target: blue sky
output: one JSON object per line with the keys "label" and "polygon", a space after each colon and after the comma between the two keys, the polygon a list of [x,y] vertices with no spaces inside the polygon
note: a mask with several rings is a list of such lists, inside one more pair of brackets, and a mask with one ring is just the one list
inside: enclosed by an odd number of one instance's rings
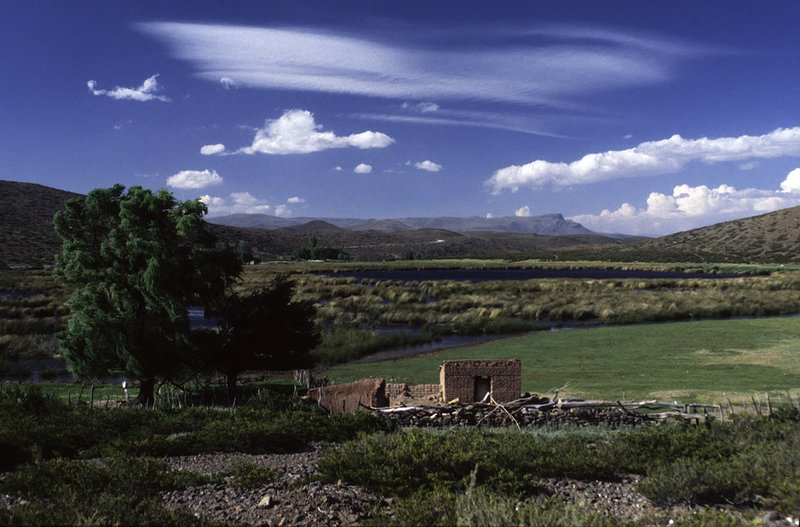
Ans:
{"label": "blue sky", "polygon": [[800,204],[800,2],[686,1],[490,2],[486,1],[240,2],[200,1],[4,1],[0,7],[0,179],[34,182],[82,193],[116,183],[168,189],[181,199],[203,197],[212,216],[249,211],[285,216],[392,218],[412,216],[498,216],[561,213],[596,231],[660,235]]}

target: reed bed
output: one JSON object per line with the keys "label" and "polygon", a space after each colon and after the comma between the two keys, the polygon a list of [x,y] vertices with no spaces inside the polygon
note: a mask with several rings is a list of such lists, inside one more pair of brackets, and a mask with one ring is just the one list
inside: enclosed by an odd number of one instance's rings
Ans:
{"label": "reed bed", "polygon": [[[466,335],[522,332],[567,322],[582,324],[613,324],[737,317],[759,317],[800,313],[800,269],[779,266],[728,264],[644,264],[600,262],[492,261],[468,259],[387,263],[278,263],[247,267],[233,289],[245,293],[265,284],[277,274],[290,274],[297,284],[296,299],[313,301],[317,306],[317,326],[338,340],[343,360],[395,345],[404,340],[377,338],[370,333],[377,328],[394,327],[397,333],[414,328],[428,327],[430,337],[452,334]],[[44,356],[53,353],[50,341],[55,333],[65,328],[68,312],[65,302],[70,292],[60,288],[44,271],[0,273],[0,335],[43,337],[25,342],[26,351],[16,344],[14,353]],[[738,274],[736,278],[566,279],[472,282],[449,280],[398,281],[336,276],[337,272],[358,269],[516,269],[532,267],[570,269],[597,268],[648,271],[675,271]]]}

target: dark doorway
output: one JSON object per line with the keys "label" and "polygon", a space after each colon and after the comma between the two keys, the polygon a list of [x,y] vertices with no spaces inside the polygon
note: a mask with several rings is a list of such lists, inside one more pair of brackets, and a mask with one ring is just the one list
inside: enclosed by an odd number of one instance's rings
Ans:
{"label": "dark doorway", "polygon": [[474,382],[474,394],[473,401],[478,402],[482,400],[491,390],[491,378],[487,376],[476,376]]}

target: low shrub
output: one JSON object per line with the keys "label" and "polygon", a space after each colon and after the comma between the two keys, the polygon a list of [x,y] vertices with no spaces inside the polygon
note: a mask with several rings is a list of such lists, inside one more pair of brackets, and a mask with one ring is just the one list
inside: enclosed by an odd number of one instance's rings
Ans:
{"label": "low shrub", "polygon": [[255,487],[272,482],[276,479],[277,473],[273,470],[265,466],[241,461],[236,461],[227,470],[220,474],[223,477],[229,477],[234,487],[239,488],[248,488]]}
{"label": "low shrub", "polygon": [[348,442],[333,450],[326,451],[318,463],[318,470],[324,480],[332,482],[342,479],[381,493],[407,497],[422,489],[432,490],[438,486],[452,491],[465,488],[473,472],[478,484],[488,486],[505,495],[520,495],[531,491],[530,476],[611,479],[616,477],[616,469],[602,446],[594,444],[590,438],[578,433],[568,435],[561,441],[547,441],[528,433],[494,433],[479,429],[453,429],[436,433],[420,430],[409,430],[390,435],[375,435]]}
{"label": "low shrub", "polygon": [[[375,435],[348,442],[335,449],[324,452],[317,466],[322,479],[333,482],[342,479],[382,494],[391,494],[409,500],[411,508],[424,506],[411,499],[419,493],[438,491],[456,493],[467,487],[491,489],[498,497],[480,499],[511,499],[532,494],[536,488],[530,483],[534,477],[566,477],[585,480],[614,480],[621,474],[637,473],[644,476],[638,484],[639,491],[655,503],[666,506],[678,504],[768,506],[789,514],[800,515],[800,430],[795,411],[769,418],[746,418],[724,423],[709,422],[706,426],[666,425],[636,429],[587,432],[566,427],[557,433],[534,434],[527,432],[456,429],[440,432],[409,430],[390,435]],[[454,509],[464,511],[463,503]]]}
{"label": "low shrub", "polygon": [[6,476],[0,483],[3,492],[22,497],[27,503],[0,510],[0,524],[77,525],[82,524],[105,525],[207,525],[188,511],[169,511],[162,506],[157,495],[162,491],[211,482],[211,477],[184,471],[171,471],[164,461],[146,458],[127,459],[116,457],[100,463],[59,459],[44,461],[22,467]]}
{"label": "low shrub", "polygon": [[366,413],[329,415],[315,406],[295,404],[288,409],[263,409],[243,407],[232,409],[207,408],[157,409],[125,408],[102,410],[83,408],[73,410],[56,399],[41,395],[36,388],[7,389],[4,384],[0,397],[0,471],[10,470],[19,465],[40,459],[110,456],[121,454],[146,456],[184,455],[215,451],[257,453],[292,451],[303,448],[310,442],[343,441],[353,439],[363,432],[392,431],[394,423]]}

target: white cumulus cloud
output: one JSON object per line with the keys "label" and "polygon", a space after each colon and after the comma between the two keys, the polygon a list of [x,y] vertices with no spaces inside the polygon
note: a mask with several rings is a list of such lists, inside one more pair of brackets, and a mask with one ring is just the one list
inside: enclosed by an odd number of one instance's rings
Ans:
{"label": "white cumulus cloud", "polygon": [[161,89],[157,79],[158,75],[157,73],[144,81],[140,86],[133,88],[123,87],[117,86],[110,90],[104,89],[97,89],[97,82],[90,79],[87,83],[90,93],[96,96],[107,96],[119,100],[151,101],[149,100],[170,101],[168,97],[156,94]]}
{"label": "white cumulus cloud", "polygon": [[361,163],[354,168],[354,172],[360,174],[367,174],[372,172],[373,168],[370,164]]}
{"label": "white cumulus cloud", "polygon": [[531,216],[530,206],[526,205],[515,211],[515,216],[520,217],[527,217]]}
{"label": "white cumulus cloud", "polygon": [[797,168],[789,172],[789,173],[785,179],[780,185],[782,192],[787,193],[793,193],[800,192],[800,168]]}
{"label": "white cumulus cloud", "polygon": [[279,119],[267,121],[264,128],[258,130],[251,145],[240,149],[239,152],[249,154],[259,153],[280,155],[287,154],[305,154],[335,148],[355,147],[360,149],[383,148],[388,146],[396,141],[384,133],[368,131],[346,136],[338,136],[329,131],[321,131],[322,126],[315,123],[313,114],[305,110],[288,110]]}
{"label": "white cumulus cloud", "polygon": [[615,210],[603,210],[599,215],[589,214],[578,215],[570,218],[593,230],[603,232],[620,232],[630,234],[659,235],[690,229],[747,216],[761,214],[784,208],[800,205],[800,169],[794,169],[781,184],[781,190],[739,189],[725,184],[712,188],[705,185],[693,186],[685,184],[675,186],[671,195],[653,191],[648,196],[644,207],[639,208],[629,203],[624,203]]}
{"label": "white cumulus cloud", "polygon": [[306,201],[298,196],[294,196],[287,199],[287,203],[294,204],[303,203]]}
{"label": "white cumulus cloud", "polygon": [[275,216],[282,217],[290,217],[292,214],[291,210],[289,209],[288,205],[282,204],[276,207],[274,212]]}
{"label": "white cumulus cloud", "polygon": [[662,140],[642,143],[631,149],[588,154],[578,160],[568,163],[537,160],[521,166],[513,165],[497,170],[485,184],[496,194],[504,190],[516,191],[521,187],[564,186],[586,184],[628,177],[650,176],[678,172],[691,162],[696,161],[711,163],[800,155],[800,127],[782,128],[761,136],[744,135],[737,137],[686,139],[678,135]]}
{"label": "white cumulus cloud", "polygon": [[442,165],[436,163],[429,160],[424,161],[415,163],[415,167],[418,169],[431,172],[438,172],[442,169]]}
{"label": "white cumulus cloud", "polygon": [[200,152],[203,155],[215,155],[220,154],[225,152],[225,144],[213,144],[211,145],[205,145],[201,147]]}
{"label": "white cumulus cloud", "polygon": [[199,189],[223,183],[223,178],[218,174],[216,170],[211,171],[207,169],[202,171],[194,170],[184,170],[177,173],[167,179],[167,185],[174,188],[181,189]]}
{"label": "white cumulus cloud", "polygon": [[230,194],[227,198],[218,196],[204,195],[198,198],[208,206],[210,216],[217,216],[233,214],[264,214],[269,213],[272,209],[266,201],[257,198],[248,192],[238,192]]}

